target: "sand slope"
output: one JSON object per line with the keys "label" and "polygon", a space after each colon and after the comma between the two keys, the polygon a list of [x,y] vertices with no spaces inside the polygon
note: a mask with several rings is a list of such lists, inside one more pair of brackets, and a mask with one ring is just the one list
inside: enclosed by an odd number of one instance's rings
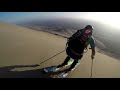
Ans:
{"label": "sand slope", "polygon": [[[41,62],[65,49],[66,39],[60,36],[54,35],[49,33],[38,31],[36,31],[18,26],[6,23],[0,23],[0,65],[1,69],[2,67],[18,65],[32,65],[41,63]],[[101,53],[99,53],[97,52],[94,60],[93,73],[93,77],[96,78],[119,78],[120,76],[120,61],[116,59],[110,57]],[[90,49],[88,52],[84,54],[84,56],[81,61],[79,66],[68,76],[71,78],[88,78],[90,77],[91,61],[90,57],[91,53]],[[23,68],[25,69],[20,68],[16,68],[12,71],[17,71],[24,70],[22,71],[33,69],[41,69],[41,68],[59,64],[60,63],[66,58],[66,54],[65,52],[59,55],[47,62],[43,64],[38,67],[30,68]]]}

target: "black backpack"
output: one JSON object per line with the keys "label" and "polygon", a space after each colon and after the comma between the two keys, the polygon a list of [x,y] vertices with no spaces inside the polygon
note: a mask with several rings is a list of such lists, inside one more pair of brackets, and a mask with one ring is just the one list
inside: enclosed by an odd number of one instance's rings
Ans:
{"label": "black backpack", "polygon": [[82,30],[79,30],[69,38],[67,44],[66,53],[73,58],[74,58],[78,59],[81,55],[82,53],[83,55],[84,50],[88,48],[87,47],[88,43],[87,45],[89,39],[92,34],[92,31],[87,34],[86,34],[84,29],[80,29]]}

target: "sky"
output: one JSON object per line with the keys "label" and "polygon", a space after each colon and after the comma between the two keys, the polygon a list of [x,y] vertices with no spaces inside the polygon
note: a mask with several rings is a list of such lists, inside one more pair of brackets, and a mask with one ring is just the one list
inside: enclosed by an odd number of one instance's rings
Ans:
{"label": "sky", "polygon": [[65,17],[72,17],[70,18],[74,17],[72,18],[80,16],[82,16],[80,17],[84,16],[84,13],[79,13],[75,12],[77,13],[73,12],[0,12],[0,21],[8,22],[12,23],[22,21],[33,19],[39,19],[37,18],[41,19],[50,18]]}
{"label": "sky", "polygon": [[101,23],[110,25],[116,28],[119,28],[120,30],[120,12],[0,12],[0,22],[4,22],[13,23],[17,22],[30,20],[35,19],[40,19],[55,18],[63,17],[68,18],[68,17],[70,18],[74,18],[81,19],[79,18],[90,20],[101,22]]}

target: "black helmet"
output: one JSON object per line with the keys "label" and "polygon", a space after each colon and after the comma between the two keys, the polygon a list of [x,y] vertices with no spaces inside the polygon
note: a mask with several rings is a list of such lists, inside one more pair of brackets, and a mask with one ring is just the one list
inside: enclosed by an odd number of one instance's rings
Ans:
{"label": "black helmet", "polygon": [[93,29],[91,30],[95,29],[90,25],[88,25],[84,28],[87,29]]}

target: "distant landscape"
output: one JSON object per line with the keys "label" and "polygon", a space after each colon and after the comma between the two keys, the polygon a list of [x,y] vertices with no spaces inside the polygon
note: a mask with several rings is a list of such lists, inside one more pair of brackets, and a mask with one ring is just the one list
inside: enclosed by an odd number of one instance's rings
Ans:
{"label": "distant landscape", "polygon": [[28,28],[35,30],[45,31],[48,32],[63,36],[64,37],[66,38],[69,37],[79,29],[81,29],[85,27],[85,26],[89,24],[93,25],[94,29],[93,35],[96,41],[96,46],[100,51],[98,52],[102,52],[106,54],[115,58],[120,59],[120,39],[119,41],[120,35],[120,30],[118,30],[107,25],[93,21],[83,20],[82,19],[80,20],[68,18],[59,18],[57,19],[53,19],[39,20],[35,20],[23,22],[16,23],[16,25],[17,25]]}

